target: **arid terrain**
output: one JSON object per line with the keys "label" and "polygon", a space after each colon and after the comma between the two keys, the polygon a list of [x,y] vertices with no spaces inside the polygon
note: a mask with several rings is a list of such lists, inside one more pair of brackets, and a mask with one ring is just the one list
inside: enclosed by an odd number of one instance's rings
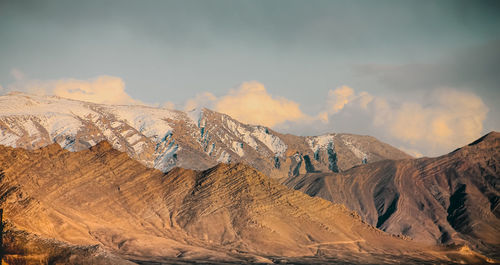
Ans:
{"label": "arid terrain", "polygon": [[363,220],[389,233],[404,235],[419,241],[438,244],[449,243],[461,244],[466,242],[473,247],[498,258],[500,254],[500,210],[499,206],[500,200],[500,133],[492,132],[466,146],[441,157],[394,161],[389,160],[358,166],[341,173],[310,173],[288,179],[284,184],[313,196],[320,197],[336,203],[341,203],[360,214]]}
{"label": "arid terrain", "polygon": [[147,168],[124,153],[113,149],[109,143],[103,142],[87,150],[70,152],[55,144],[33,151],[0,146],[1,204],[8,222],[8,235],[11,239],[6,241],[10,257],[28,257],[31,262],[53,260],[65,263],[77,263],[126,264],[133,262],[148,264],[152,262],[176,263],[204,261],[208,263],[289,262],[296,263],[348,262],[359,263],[392,263],[403,260],[409,263],[436,262],[450,263],[455,261],[484,262],[487,258],[466,248],[445,248],[417,242],[388,234],[361,220],[359,216],[345,207],[289,189],[250,167],[240,163],[228,165],[223,163],[204,171],[176,168],[167,173]]}

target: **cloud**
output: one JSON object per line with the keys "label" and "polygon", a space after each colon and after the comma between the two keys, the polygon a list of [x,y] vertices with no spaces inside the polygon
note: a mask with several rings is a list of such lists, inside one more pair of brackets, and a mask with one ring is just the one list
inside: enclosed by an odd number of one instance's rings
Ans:
{"label": "cloud", "polygon": [[500,39],[495,39],[483,44],[461,49],[450,51],[450,54],[442,58],[438,58],[434,61],[423,63],[397,64],[363,64],[353,66],[354,73],[357,73],[359,78],[372,77],[384,87],[395,88],[406,91],[413,90],[424,90],[431,91],[438,87],[458,87],[463,88],[472,87],[477,91],[498,97],[497,89],[500,82],[500,77],[497,73],[500,68]]}
{"label": "cloud", "polygon": [[216,101],[217,97],[211,93],[209,92],[204,92],[196,95],[194,98],[188,99],[184,105],[184,110],[186,111],[190,111],[196,108],[203,107],[207,107],[211,108],[214,102]]}
{"label": "cloud", "polygon": [[327,99],[328,113],[333,114],[337,113],[339,111],[355,97],[353,89],[347,86],[341,86],[334,90],[329,90]]}
{"label": "cloud", "polygon": [[[480,97],[473,93],[448,88],[446,89],[438,89],[429,93],[425,99],[425,104],[409,101],[394,102],[382,97],[376,97],[364,92],[358,94],[342,106],[341,110],[330,116],[332,127],[339,127],[335,124],[344,123],[349,123],[348,127],[353,128],[356,120],[363,120],[363,116],[370,119],[373,126],[372,130],[368,130],[371,135],[383,135],[393,143],[399,143],[411,154],[417,156],[423,151],[429,155],[439,155],[470,142],[481,136],[488,109]],[[364,126],[368,127],[365,122]]]}
{"label": "cloud", "polygon": [[268,93],[264,85],[256,81],[242,83],[238,88],[230,90],[228,93],[220,97],[217,97],[211,93],[207,92],[198,94],[193,98],[187,100],[184,105],[184,110],[188,111],[202,107],[207,107],[219,112],[224,113],[240,121],[245,123],[262,125],[272,127],[288,121],[295,121],[308,118],[301,110],[298,103],[281,97],[275,97]]}
{"label": "cloud", "polygon": [[306,118],[306,116],[301,110],[298,103],[281,97],[274,97],[268,93],[265,86],[258,82],[244,82],[237,90],[232,90],[226,95],[217,100],[214,106],[215,110],[229,115],[236,119],[246,123],[263,125],[271,127],[286,121],[294,121]]}
{"label": "cloud", "polygon": [[388,125],[391,134],[398,139],[402,140],[409,143],[414,146],[425,146],[432,152],[436,152],[440,150],[452,149],[472,141],[481,136],[483,128],[483,123],[487,116],[488,109],[479,96],[469,92],[463,92],[450,89],[437,91],[432,93],[429,100],[430,104],[426,106],[415,103],[404,103],[393,109],[393,116],[381,125]]}
{"label": "cloud", "polygon": [[330,89],[328,92],[325,110],[319,113],[316,118],[324,123],[328,123],[330,115],[334,115],[342,110],[348,105],[356,104],[357,105],[364,109],[368,108],[368,104],[375,98],[373,96],[366,92],[355,93],[354,89],[348,86],[343,85],[335,89]]}
{"label": "cloud", "polygon": [[15,83],[9,86],[9,90],[15,90],[24,91],[41,95],[53,95],[71,99],[91,102],[103,104],[145,104],[140,101],[134,99],[126,93],[124,81],[120,77],[106,76],[100,76],[91,80],[66,79],[43,81],[39,80],[21,81]]}
{"label": "cloud", "polygon": [[344,85],[334,90],[329,90],[327,100],[327,113],[332,114],[338,113],[340,111],[347,105],[353,103],[365,109],[369,106],[367,105],[375,98],[367,92],[361,92],[357,94],[355,92],[352,88]]}

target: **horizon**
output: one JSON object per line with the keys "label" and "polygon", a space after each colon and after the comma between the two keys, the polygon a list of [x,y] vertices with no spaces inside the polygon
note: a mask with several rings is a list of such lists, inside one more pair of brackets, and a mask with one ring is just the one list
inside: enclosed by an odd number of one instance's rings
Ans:
{"label": "horizon", "polygon": [[144,2],[88,1],[77,3],[51,0],[47,1],[1,1],[0,6],[0,57],[0,96],[14,90],[107,104],[138,104],[182,110],[205,107],[228,115],[242,122],[267,126],[279,132],[300,135],[316,135],[341,132],[373,136],[414,156],[434,156],[444,154],[469,143],[491,131],[500,131],[500,81],[495,71],[500,68],[500,6],[497,1],[412,1],[367,3],[360,1],[272,1],[235,2],[229,1],[184,1]]}

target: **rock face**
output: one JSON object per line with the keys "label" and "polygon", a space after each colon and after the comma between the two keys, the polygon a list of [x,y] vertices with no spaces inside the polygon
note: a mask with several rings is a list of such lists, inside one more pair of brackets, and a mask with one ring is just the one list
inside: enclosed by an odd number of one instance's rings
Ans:
{"label": "rock face", "polygon": [[394,161],[383,161],[356,167],[340,174],[328,173],[311,173],[287,179],[285,184],[313,196],[317,196],[336,203],[341,203],[354,210],[367,222],[392,234],[402,234],[423,242],[436,243],[459,243],[464,242],[491,255],[499,257],[500,247],[500,133],[493,132],[468,145],[442,157]]}
{"label": "rock face", "polygon": [[74,245],[52,239],[43,238],[34,234],[12,228],[11,224],[7,223],[8,228],[4,230],[3,238],[4,254],[7,253],[3,258],[3,264],[38,264],[42,265],[49,264],[82,264],[105,265],[130,265],[137,264],[105,251],[100,245],[88,245],[82,246]]}
{"label": "rock face", "polygon": [[65,149],[72,151],[84,150],[103,140],[110,142],[114,148],[126,153],[148,167],[155,168],[165,172],[175,167],[180,167],[201,170],[215,166],[218,162],[229,163],[243,162],[254,167],[273,178],[282,178],[312,171],[337,172],[361,164],[365,157],[369,163],[381,160],[411,158],[407,154],[372,137],[346,134],[331,134],[313,137],[302,137],[277,133],[266,127],[243,124],[226,115],[205,109],[186,112],[142,106],[130,106],[102,105],[54,97],[49,97],[18,93],[13,93],[0,97],[0,144],[15,147],[35,149],[57,142]]}
{"label": "rock face", "polygon": [[312,198],[300,192],[289,189],[250,167],[240,163],[232,164],[222,164],[204,171],[198,171],[176,168],[167,173],[145,167],[125,154],[116,150],[107,142],[101,142],[88,150],[70,152],[55,144],[33,151],[23,149],[0,146],[0,205],[4,210],[4,217],[16,228],[42,237],[78,245],[98,245],[106,251],[130,260],[164,261],[169,259],[186,260],[249,262],[265,262],[277,256],[298,257],[304,256],[329,257],[346,261],[380,263],[401,261],[414,262],[429,260],[448,262],[452,252],[455,260],[474,259],[485,260],[475,253],[463,254],[428,247],[389,235],[365,223],[355,214],[344,207],[319,198]]}

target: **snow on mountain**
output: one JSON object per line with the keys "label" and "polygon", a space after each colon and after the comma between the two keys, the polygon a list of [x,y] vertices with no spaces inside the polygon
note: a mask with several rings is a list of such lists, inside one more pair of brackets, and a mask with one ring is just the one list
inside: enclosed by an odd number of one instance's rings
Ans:
{"label": "snow on mountain", "polygon": [[[0,124],[2,131],[0,138],[0,143],[14,147],[37,148],[55,142],[59,143],[62,147],[71,151],[76,151],[94,145],[102,140],[107,140],[118,150],[125,151],[148,166],[152,166],[160,169],[168,169],[175,164],[172,160],[178,149],[177,145],[166,136],[173,133],[168,119],[189,120],[185,113],[158,108],[154,108],[143,106],[116,106],[95,104],[56,97],[37,96],[20,93],[12,93],[5,96],[0,97]],[[154,160],[147,159],[147,154],[154,145]]]}
{"label": "snow on mountain", "polygon": [[362,159],[366,158],[367,156],[367,154],[361,150],[362,149],[353,144],[353,138],[347,135],[342,135],[341,138],[344,144],[354,153],[357,158]]}
{"label": "snow on mountain", "polygon": [[278,137],[272,134],[270,134],[268,129],[264,127],[259,126],[255,128],[254,129],[251,135],[266,145],[275,155],[276,156],[283,156],[287,149],[287,145]]}
{"label": "snow on mountain", "polygon": [[319,150],[323,148],[324,149],[328,147],[330,144],[333,148],[334,138],[334,134],[324,134],[326,135],[317,136],[307,137],[307,141],[311,149],[315,154],[319,152]]}
{"label": "snow on mountain", "polygon": [[[303,137],[279,134],[264,126],[243,124],[227,115],[204,109],[197,109],[187,112],[144,106],[107,105],[90,103],[51,96],[40,96],[16,92],[0,97],[0,144],[15,147],[34,149],[56,142],[67,150],[74,151],[85,149],[107,139],[115,149],[122,151],[147,166],[167,171],[177,166],[196,169],[205,169],[220,162],[229,163],[244,162],[273,177],[283,178],[292,172],[297,173],[314,170],[334,170],[337,166],[336,133],[313,137]],[[340,145],[349,147],[337,155],[341,164],[340,169],[346,169],[360,163],[360,155],[379,158],[357,144],[352,135]],[[406,155],[397,149],[384,147],[389,153],[380,158],[398,158]],[[300,171],[301,164],[295,160],[305,161],[306,168]]]}

